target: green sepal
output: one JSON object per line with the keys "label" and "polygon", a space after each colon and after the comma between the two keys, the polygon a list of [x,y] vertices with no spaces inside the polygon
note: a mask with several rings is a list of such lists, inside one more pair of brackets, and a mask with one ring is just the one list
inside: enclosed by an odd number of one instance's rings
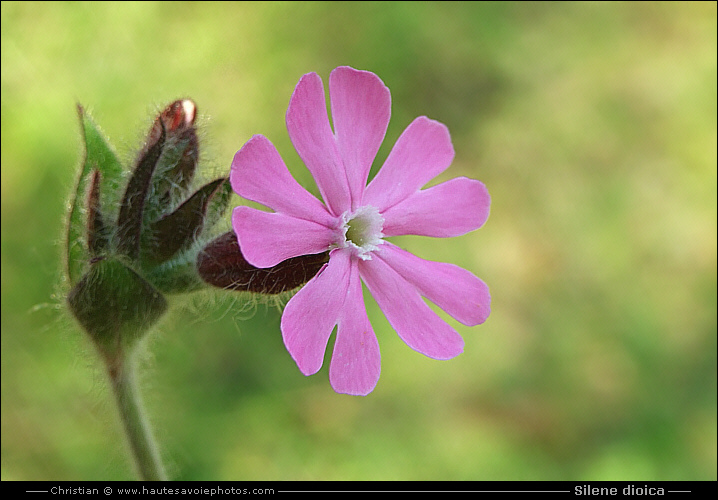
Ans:
{"label": "green sepal", "polygon": [[74,316],[100,349],[108,355],[116,354],[121,349],[131,348],[161,317],[167,309],[167,301],[158,290],[129,267],[119,260],[111,258],[104,258],[91,263],[88,273],[73,287],[67,298],[69,307]]}
{"label": "green sepal", "polygon": [[113,206],[113,200],[109,199],[117,190],[122,181],[123,169],[119,160],[99,128],[86,113],[79,103],[77,107],[84,143],[85,153],[75,189],[70,205],[66,244],[65,267],[67,279],[72,286],[81,278],[89,258],[88,248],[85,243],[85,235],[86,227],[83,223],[83,207],[88,187],[88,180],[94,169],[98,170],[101,175],[101,183],[99,190],[102,196],[107,198],[101,202],[102,207]]}
{"label": "green sepal", "polygon": [[229,178],[224,178],[223,182],[216,189],[208,203],[203,226],[203,232],[210,230],[224,215],[228,207],[233,192]]}
{"label": "green sepal", "polygon": [[87,246],[90,254],[93,259],[101,255],[108,246],[109,242],[109,229],[105,224],[101,209],[100,200],[100,195],[101,175],[99,170],[95,169],[92,173],[89,190],[88,191],[86,224],[87,228]]}

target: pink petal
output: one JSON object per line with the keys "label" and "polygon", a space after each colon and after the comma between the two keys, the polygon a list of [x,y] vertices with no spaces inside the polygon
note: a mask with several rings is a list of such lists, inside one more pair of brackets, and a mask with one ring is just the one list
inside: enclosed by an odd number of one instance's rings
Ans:
{"label": "pink petal", "polygon": [[404,200],[382,213],[384,220],[383,232],[385,236],[392,236],[409,234],[436,237],[451,237],[461,235],[481,227],[489,217],[490,197],[486,188],[482,182],[464,177],[459,177],[427,189],[415,192]]}
{"label": "pink petal", "polygon": [[346,297],[338,323],[337,334],[332,357],[329,374],[331,384],[336,392],[354,395],[367,395],[373,390],[378,381],[380,373],[380,355],[378,342],[367,316],[362,293],[362,288],[357,265],[352,264]]}
{"label": "pink petal", "polygon": [[299,184],[291,175],[281,157],[272,143],[265,137],[261,135],[255,135],[235,154],[231,169],[230,180],[234,191],[242,197],[262,204],[276,211],[299,218],[313,221],[326,225],[331,225],[332,217],[323,204]]}
{"label": "pink petal", "polygon": [[384,164],[365,191],[363,203],[377,207],[382,212],[405,199],[447,168],[453,160],[454,150],[448,130],[445,125],[425,117],[417,117],[406,129],[397,141]]}
{"label": "pink petal", "polygon": [[414,286],[408,282],[379,257],[380,252],[374,252],[373,259],[359,262],[359,268],[362,278],[389,322],[406,344],[413,349],[429,357],[437,359],[450,359],[463,352],[464,341],[456,331],[431,310],[421,297]]}
{"label": "pink petal", "polygon": [[249,263],[257,267],[264,268],[273,266],[289,258],[301,255],[314,254],[326,251],[333,241],[333,231],[326,227],[317,223],[278,213],[265,212],[244,206],[238,206],[233,210],[232,223],[241,249],[244,256]]}
{"label": "pink petal", "polygon": [[321,368],[328,340],[342,312],[350,280],[350,257],[347,252],[333,251],[330,257],[329,263],[288,302],[284,310],[281,321],[281,329],[285,345],[304,376],[314,374]]}
{"label": "pink petal", "polygon": [[315,73],[310,73],[303,76],[298,83],[290,100],[286,116],[286,122],[290,138],[295,148],[314,178],[323,198],[333,215],[338,216],[351,207],[350,192],[346,174],[333,133],[330,127],[326,106],[325,95],[321,78]]}
{"label": "pink petal", "polygon": [[428,261],[420,258],[386,241],[376,255],[413,286],[424,296],[442,309],[458,321],[470,327],[484,322],[490,314],[490,304],[491,300],[488,287],[484,282],[468,271],[452,264]]}
{"label": "pink petal", "polygon": [[331,109],[336,141],[345,168],[353,203],[353,210],[359,206],[371,166],[385,135],[391,114],[391,102],[390,91],[374,73],[358,70],[345,66],[334,69],[329,78]]}

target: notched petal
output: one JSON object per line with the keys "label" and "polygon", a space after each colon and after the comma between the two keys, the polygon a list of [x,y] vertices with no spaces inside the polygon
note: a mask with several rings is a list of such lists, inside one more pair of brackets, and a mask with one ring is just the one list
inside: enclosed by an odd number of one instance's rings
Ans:
{"label": "notched petal", "polygon": [[362,71],[345,66],[334,69],[329,78],[331,110],[337,146],[343,162],[354,208],[358,207],[365,188],[369,171],[385,135],[391,115],[391,99],[389,90],[377,75],[368,71]]}
{"label": "notched petal", "polygon": [[464,341],[455,329],[438,316],[422,299],[415,286],[410,283],[389,266],[380,256],[371,260],[359,262],[360,273],[364,282],[391,325],[406,344],[414,350],[434,359],[450,359],[463,352]]}
{"label": "notched petal", "polygon": [[380,375],[380,354],[378,342],[367,315],[362,292],[362,286],[357,267],[353,266],[350,270],[349,281],[344,303],[339,320],[329,373],[330,382],[336,392],[353,395],[367,395],[373,390],[377,383]]}

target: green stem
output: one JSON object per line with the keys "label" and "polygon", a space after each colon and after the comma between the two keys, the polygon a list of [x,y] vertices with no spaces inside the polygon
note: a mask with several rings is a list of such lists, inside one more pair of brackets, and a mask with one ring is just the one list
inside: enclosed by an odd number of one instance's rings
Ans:
{"label": "green stem", "polygon": [[162,463],[158,447],[152,433],[149,422],[144,413],[137,384],[135,356],[133,351],[127,352],[122,350],[113,358],[105,357],[113,389],[124,428],[141,480],[154,481],[162,481],[167,480],[166,472]]}

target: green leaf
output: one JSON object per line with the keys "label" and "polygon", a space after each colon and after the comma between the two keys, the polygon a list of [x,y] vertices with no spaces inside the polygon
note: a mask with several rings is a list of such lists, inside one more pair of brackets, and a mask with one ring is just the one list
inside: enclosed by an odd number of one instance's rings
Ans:
{"label": "green leaf", "polygon": [[89,259],[85,232],[87,227],[82,221],[89,177],[95,168],[100,172],[102,181],[100,187],[101,196],[106,199],[102,201],[101,206],[115,206],[111,197],[117,190],[122,180],[122,166],[108,142],[97,126],[85,112],[80,104],[77,106],[85,148],[85,154],[74,193],[70,202],[70,210],[68,218],[66,249],[66,272],[69,282],[74,285],[81,278]]}

